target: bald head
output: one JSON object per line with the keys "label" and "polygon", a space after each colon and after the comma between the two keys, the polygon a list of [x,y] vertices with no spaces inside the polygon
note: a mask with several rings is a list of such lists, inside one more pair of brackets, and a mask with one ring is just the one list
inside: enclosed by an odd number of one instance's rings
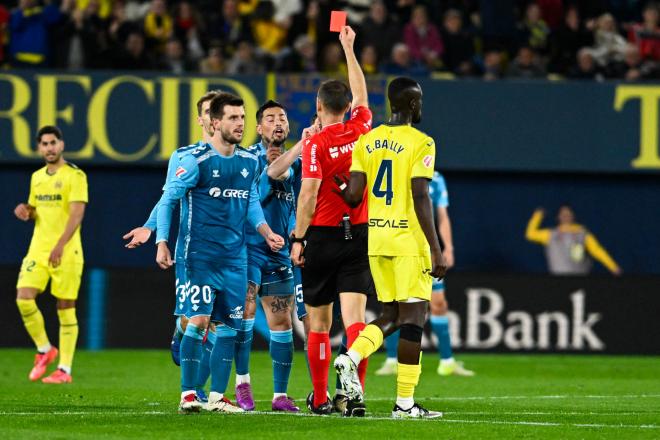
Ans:
{"label": "bald head", "polygon": [[422,95],[421,87],[417,82],[410,78],[404,77],[397,77],[388,85],[388,97],[390,104],[392,114],[399,114],[401,119],[408,120],[413,123],[418,123],[421,119]]}

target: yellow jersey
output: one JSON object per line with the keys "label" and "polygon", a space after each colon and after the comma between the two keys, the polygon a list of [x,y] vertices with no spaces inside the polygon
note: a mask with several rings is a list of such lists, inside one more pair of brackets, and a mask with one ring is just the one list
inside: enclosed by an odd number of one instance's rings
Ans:
{"label": "yellow jersey", "polygon": [[408,125],[392,126],[383,124],[360,137],[354,146],[350,172],[365,172],[367,182],[369,227],[368,252],[370,256],[423,256],[430,255],[430,247],[417,219],[412,196],[411,179],[417,177],[431,179],[434,171],[435,155],[435,144],[432,138]]}
{"label": "yellow jersey", "polygon": [[[52,175],[48,174],[46,165],[32,174],[28,204],[35,208],[35,226],[28,253],[31,258],[38,261],[47,261],[53,248],[57,243],[64,231],[69,218],[69,202],[88,202],[88,188],[86,174],[76,166],[67,162]],[[84,261],[79,227],[65,246],[62,257],[62,264],[71,263],[80,263]]]}

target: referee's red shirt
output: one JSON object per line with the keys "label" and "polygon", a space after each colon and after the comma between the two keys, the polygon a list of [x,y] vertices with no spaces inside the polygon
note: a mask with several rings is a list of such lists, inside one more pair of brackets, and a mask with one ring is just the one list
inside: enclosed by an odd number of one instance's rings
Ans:
{"label": "referee's red shirt", "polygon": [[332,191],[337,188],[333,179],[334,175],[348,175],[352,161],[352,153],[355,141],[363,134],[371,130],[372,122],[372,113],[367,107],[359,106],[352,110],[350,119],[346,122],[333,124],[323,128],[321,132],[311,137],[304,142],[302,152],[302,178],[312,178],[321,180],[315,212],[311,222],[311,226],[339,226],[344,213],[348,213],[352,224],[362,224],[367,223],[368,217],[366,195],[358,207],[350,208],[339,195]]}

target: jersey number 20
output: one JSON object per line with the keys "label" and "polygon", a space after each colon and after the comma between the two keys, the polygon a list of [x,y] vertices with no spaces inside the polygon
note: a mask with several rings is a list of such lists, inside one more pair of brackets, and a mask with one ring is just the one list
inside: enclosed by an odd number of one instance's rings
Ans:
{"label": "jersey number 20", "polygon": [[[392,181],[392,160],[386,159],[381,162],[372,190],[373,196],[380,198],[385,197],[386,205],[391,205],[393,196]],[[385,190],[382,189],[383,184],[383,180],[385,180]]]}

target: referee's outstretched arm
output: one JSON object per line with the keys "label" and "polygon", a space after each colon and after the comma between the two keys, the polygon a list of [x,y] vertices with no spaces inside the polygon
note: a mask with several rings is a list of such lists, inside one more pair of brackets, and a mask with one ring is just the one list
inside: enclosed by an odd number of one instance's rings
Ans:
{"label": "referee's outstretched arm", "polygon": [[345,26],[340,33],[339,38],[346,56],[349,84],[352,96],[351,109],[361,106],[368,107],[368,97],[365,77],[356,57],[353,46],[356,34],[350,26]]}

